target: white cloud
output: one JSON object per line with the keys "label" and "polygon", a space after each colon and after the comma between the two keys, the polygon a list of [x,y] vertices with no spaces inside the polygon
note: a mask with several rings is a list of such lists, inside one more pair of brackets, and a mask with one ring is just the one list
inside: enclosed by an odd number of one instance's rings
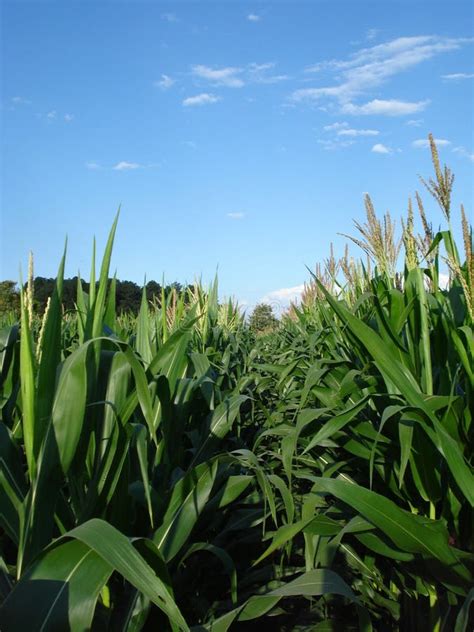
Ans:
{"label": "white cloud", "polygon": [[169,76],[165,74],[162,74],[160,80],[154,82],[154,85],[158,87],[163,90],[167,90],[171,88],[176,82],[174,79]]}
{"label": "white cloud", "polygon": [[378,130],[368,129],[356,129],[349,128],[345,129],[340,129],[337,133],[338,136],[348,136],[353,137],[366,136],[378,136],[380,132]]}
{"label": "white cloud", "polygon": [[423,119],[411,119],[405,122],[405,124],[408,126],[415,127],[420,127],[423,123]]}
{"label": "white cloud", "polygon": [[183,141],[182,145],[183,144],[188,147],[195,150],[196,148],[197,150],[197,143],[193,141],[189,140],[185,140],[187,141]]}
{"label": "white cloud", "polygon": [[262,18],[258,15],[253,13],[251,13],[247,15],[247,20],[251,22],[259,22],[261,19]]}
{"label": "white cloud", "polygon": [[243,212],[229,212],[228,214],[227,212],[227,217],[234,220],[241,220],[245,218],[245,213]]}
{"label": "white cloud", "polygon": [[474,73],[451,73],[453,74],[442,75],[442,79],[447,80],[462,80],[474,78]]}
{"label": "white cloud", "polygon": [[273,304],[274,309],[275,311],[275,302],[280,306],[288,306],[290,302],[294,302],[299,300],[304,289],[304,284],[296,286],[287,288],[283,288],[272,291],[262,297],[261,302]]}
{"label": "white cloud", "polygon": [[344,106],[343,111],[350,113],[358,113],[359,109],[365,107],[352,104],[353,99],[366,93],[383,84],[392,77],[414,68],[423,62],[429,60],[438,55],[459,49],[464,45],[474,40],[466,38],[449,38],[434,36],[425,36],[402,37],[377,45],[359,50],[343,60],[332,60],[320,63],[306,69],[307,72],[319,72],[323,70],[333,74],[335,84],[297,90],[291,95],[290,100],[294,102],[315,102],[324,99],[334,99]]}
{"label": "white cloud", "polygon": [[[416,148],[426,148],[430,147],[430,144],[428,139],[419,139],[412,142],[412,146]],[[434,138],[435,142],[438,147],[448,146],[452,143],[449,141],[450,140]]]}
{"label": "white cloud", "polygon": [[465,157],[474,162],[474,153],[469,151],[465,148],[461,146],[460,146],[453,148],[453,152]]}
{"label": "white cloud", "polygon": [[49,120],[53,120],[57,118],[57,112],[56,110],[52,110],[46,114],[47,119]]}
{"label": "white cloud", "polygon": [[375,99],[362,105],[355,105],[351,103],[343,104],[342,111],[347,114],[358,115],[373,115],[396,116],[402,116],[416,113],[424,110],[430,102],[429,100],[414,102],[410,102],[393,99],[384,100],[380,99]]}
{"label": "white cloud", "polygon": [[373,145],[371,151],[375,153],[384,154],[388,154],[392,153],[392,149],[380,143],[376,143],[378,144]]}
{"label": "white cloud", "polygon": [[170,12],[166,12],[161,15],[161,18],[165,21],[169,22],[170,23],[175,23],[179,21],[177,16],[176,15],[176,14]]}
{"label": "white cloud", "polygon": [[244,82],[239,75],[242,73],[242,69],[235,67],[227,67],[214,69],[204,65],[196,65],[192,67],[192,72],[194,76],[210,81],[214,85],[220,85],[228,87],[238,88],[244,86]]}
{"label": "white cloud", "polygon": [[346,122],[337,122],[332,124],[324,126],[323,130],[328,131],[334,131],[345,128],[349,127],[349,124]]}
{"label": "white cloud", "polygon": [[118,163],[113,167],[111,167],[115,170],[122,171],[130,170],[134,170],[140,168],[141,166],[140,164],[131,162],[123,161],[122,161]]}
{"label": "white cloud", "polygon": [[70,122],[74,119],[74,115],[66,113],[64,116],[64,121],[66,122]]}
{"label": "white cloud", "polygon": [[233,88],[240,88],[249,83],[271,84],[280,82],[289,79],[289,76],[284,74],[271,74],[276,65],[274,62],[261,63],[261,64],[253,62],[244,67],[230,67],[214,68],[204,65],[194,65],[191,69],[193,76],[209,82],[212,86],[223,86]]}
{"label": "white cloud", "polygon": [[127,171],[139,169],[157,168],[162,165],[159,163],[155,163],[143,164],[125,161],[121,161],[113,166],[104,166],[97,162],[93,161],[85,162],[85,167],[90,170],[100,170],[104,169],[106,170]]}
{"label": "white cloud", "polygon": [[268,74],[268,71],[272,70],[277,65],[273,62],[268,62],[263,64],[251,63],[247,66],[248,72],[248,80],[255,83],[261,83],[268,84],[277,83],[281,81],[288,80],[289,76],[284,74],[278,75]]}
{"label": "white cloud", "polygon": [[209,93],[203,93],[190,97],[185,98],[182,102],[182,105],[186,107],[199,106],[216,103],[220,100],[220,97]]}

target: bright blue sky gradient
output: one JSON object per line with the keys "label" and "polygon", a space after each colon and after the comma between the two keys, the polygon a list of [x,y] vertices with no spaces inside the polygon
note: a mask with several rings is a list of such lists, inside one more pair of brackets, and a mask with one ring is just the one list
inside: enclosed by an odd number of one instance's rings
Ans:
{"label": "bright blue sky gradient", "polygon": [[[364,220],[363,193],[369,191],[380,214],[389,208],[397,217],[406,212],[407,196],[420,186],[417,175],[431,176],[429,151],[419,146],[430,130],[441,140],[441,157],[456,171],[456,206],[461,200],[472,213],[473,123],[473,13],[471,2],[356,1],[336,2],[221,3],[199,2],[3,2],[2,7],[2,213],[0,278],[18,278],[19,265],[33,249],[37,275],[54,276],[67,233],[69,239],[67,275],[88,274],[92,236],[96,235],[100,253],[119,203],[122,207],[113,263],[120,278],[142,282],[144,278],[191,281],[197,274],[210,281],[219,265],[221,295],[233,294],[251,306],[264,297],[280,300],[309,277],[305,268],[326,257],[332,240],[341,255],[344,241],[337,232],[354,233],[352,219]],[[439,211],[425,198],[435,227],[442,221]]]}

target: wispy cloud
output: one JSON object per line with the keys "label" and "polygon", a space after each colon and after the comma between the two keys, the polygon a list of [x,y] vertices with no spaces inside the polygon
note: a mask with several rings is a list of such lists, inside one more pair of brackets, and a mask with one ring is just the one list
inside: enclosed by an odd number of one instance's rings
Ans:
{"label": "wispy cloud", "polygon": [[373,136],[377,136],[381,133],[377,130],[369,129],[360,129],[345,128],[337,130],[337,136],[361,137]]}
{"label": "wispy cloud", "polygon": [[95,161],[89,161],[85,163],[85,167],[90,170],[103,170],[126,171],[130,171],[140,169],[145,169],[159,167],[160,165],[159,163],[155,163],[143,164],[135,162],[121,161],[112,166],[105,166]]}
{"label": "wispy cloud", "polygon": [[333,138],[327,139],[320,139],[316,142],[327,150],[334,150],[346,148],[356,143],[356,138],[373,137],[377,136],[380,134],[379,130],[373,129],[359,129],[350,127],[348,123],[344,121],[326,125],[323,127],[323,131],[333,135]]}
{"label": "wispy cloud", "polygon": [[257,14],[253,13],[251,13],[247,15],[247,20],[251,22],[258,22],[261,20],[261,16]]}
{"label": "wispy cloud", "polygon": [[166,12],[161,15],[162,20],[163,20],[170,23],[177,23],[179,20],[176,14],[171,12]]}
{"label": "wispy cloud", "polygon": [[176,80],[165,74],[162,74],[160,80],[154,82],[154,85],[162,90],[167,90],[171,88],[176,82]]}
{"label": "wispy cloud", "polygon": [[[406,103],[395,99],[385,100],[376,99],[364,105],[356,105],[352,103],[354,99],[387,82],[390,78],[414,68],[423,62],[429,60],[438,55],[459,49],[473,40],[466,38],[449,38],[437,36],[415,36],[411,37],[402,37],[371,47],[360,49],[346,59],[322,62],[305,69],[309,73],[325,71],[335,76],[333,85],[322,86],[296,90],[289,99],[294,102],[318,102],[322,100],[334,100],[340,104],[344,112],[352,114],[372,113],[371,109],[378,105],[378,114],[395,115],[409,114],[425,107],[429,101],[407,102],[408,106],[395,109],[396,104]],[[382,104],[389,104],[392,106],[384,108]]]}
{"label": "wispy cloud", "polygon": [[405,124],[408,126],[415,127],[420,127],[423,123],[424,122],[423,119],[411,119],[405,122]]}
{"label": "wispy cloud", "polygon": [[138,163],[123,161],[121,161],[111,168],[114,170],[119,171],[123,171],[139,169],[139,168],[143,166]]}
{"label": "wispy cloud", "polygon": [[355,140],[349,140],[337,138],[335,139],[320,139],[316,142],[319,144],[326,150],[331,151],[346,148],[351,146],[355,144]]}
{"label": "wispy cloud", "polygon": [[191,140],[185,140],[187,141],[182,141],[182,144],[194,150],[197,149],[197,143]]}
{"label": "wispy cloud", "polygon": [[233,220],[241,220],[245,218],[245,213],[243,212],[229,212],[228,214],[227,212],[227,217]]}
{"label": "wispy cloud", "polygon": [[213,68],[203,65],[196,65],[192,67],[192,74],[197,77],[208,81],[215,85],[237,88],[244,87],[244,80],[239,76],[242,72],[242,68],[235,67]]}
{"label": "wispy cloud", "polygon": [[255,63],[250,63],[247,68],[247,77],[249,82],[256,83],[271,84],[281,82],[289,79],[289,76],[285,74],[272,74],[270,71],[274,69],[276,65],[274,62],[269,62],[261,64]]}
{"label": "wispy cloud", "polygon": [[453,152],[464,157],[465,157],[474,162],[474,152],[470,151],[469,151],[465,148],[461,146],[460,146],[453,148]]}
{"label": "wispy cloud", "polygon": [[57,117],[57,111],[55,110],[51,110],[46,114],[46,118],[50,121],[55,120]]}
{"label": "wispy cloud", "polygon": [[219,101],[220,97],[213,94],[207,93],[200,93],[200,94],[190,97],[185,98],[182,102],[182,106],[186,107],[201,106],[215,103]]}
{"label": "wispy cloud", "polygon": [[393,153],[393,150],[383,144],[379,143],[378,143],[374,145],[373,146],[371,150],[373,153],[384,154],[389,154]]}
{"label": "wispy cloud", "polygon": [[474,73],[464,73],[460,72],[462,73],[455,73],[443,75],[440,77],[445,80],[451,80],[456,81],[469,79],[474,78]]}
{"label": "wispy cloud", "polygon": [[65,122],[72,122],[74,119],[75,118],[73,114],[66,113],[63,118]]}
{"label": "wispy cloud", "polygon": [[391,99],[384,100],[380,99],[375,99],[361,105],[356,105],[352,103],[347,103],[342,106],[342,111],[347,114],[356,115],[373,115],[396,116],[403,116],[417,113],[424,110],[431,101],[428,100],[413,102]]}
{"label": "wispy cloud", "polygon": [[[430,146],[428,139],[419,139],[412,142],[412,146],[416,148],[429,148]],[[448,146],[452,143],[450,141],[445,139],[435,138],[435,142],[438,147],[441,147]]]}
{"label": "wispy cloud", "polygon": [[323,130],[328,131],[336,131],[344,128],[348,128],[349,124],[346,122],[338,122],[324,126]]}
{"label": "wispy cloud", "polygon": [[373,41],[377,36],[379,32],[379,29],[375,28],[371,28],[366,31],[366,33],[365,37],[367,41]]}
{"label": "wispy cloud", "polygon": [[250,83],[271,84],[280,82],[289,79],[289,76],[285,74],[277,74],[272,72],[276,66],[275,62],[259,63],[252,62],[244,67],[234,67],[234,66],[214,68],[206,65],[195,65],[191,67],[192,75],[197,78],[208,82],[214,86],[222,86],[232,88],[241,88]]}

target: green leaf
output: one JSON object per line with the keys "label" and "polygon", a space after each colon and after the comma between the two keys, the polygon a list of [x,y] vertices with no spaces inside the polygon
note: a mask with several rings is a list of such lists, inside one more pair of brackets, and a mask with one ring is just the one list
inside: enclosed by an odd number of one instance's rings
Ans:
{"label": "green leaf", "polygon": [[389,537],[397,547],[406,552],[419,554],[428,559],[437,560],[448,567],[463,580],[469,581],[471,577],[466,567],[460,562],[455,553],[448,543],[448,533],[442,521],[433,521],[410,513],[401,509],[389,499],[355,484],[336,479],[320,478],[313,477],[316,489],[329,493],[352,507]]}
{"label": "green leaf", "polygon": [[5,632],[16,632],[20,630],[41,630],[45,632],[60,630],[69,630],[73,632],[85,632],[90,629],[98,595],[110,577],[113,567],[85,544],[77,540],[73,540],[52,548],[40,557],[16,585],[5,601],[0,611],[1,629]]}
{"label": "green leaf", "polygon": [[161,525],[155,533],[153,540],[158,547],[166,562],[171,561],[180,550],[187,540],[210,496],[217,472],[217,460],[207,463],[203,463],[187,472],[185,476],[174,485],[170,500]]}

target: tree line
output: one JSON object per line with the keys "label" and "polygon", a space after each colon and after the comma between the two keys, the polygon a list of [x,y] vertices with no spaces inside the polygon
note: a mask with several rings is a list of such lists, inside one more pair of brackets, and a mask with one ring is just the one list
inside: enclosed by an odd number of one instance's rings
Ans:
{"label": "tree line", "polygon": [[[118,313],[126,312],[135,314],[139,312],[143,288],[131,281],[125,280],[116,280],[116,308]],[[0,282],[0,313],[19,310],[20,298],[20,290],[14,281],[6,280]],[[44,311],[48,299],[54,291],[55,279],[38,276],[34,280],[34,297],[35,311],[41,315]],[[74,310],[76,301],[78,277],[64,279],[62,301],[65,310]],[[162,285],[152,279],[145,285],[147,300],[161,302],[162,290]],[[192,285],[183,286],[178,281],[164,286],[165,298],[174,290],[179,292],[185,289],[193,289]],[[89,283],[81,279],[83,290],[89,293]]]}

